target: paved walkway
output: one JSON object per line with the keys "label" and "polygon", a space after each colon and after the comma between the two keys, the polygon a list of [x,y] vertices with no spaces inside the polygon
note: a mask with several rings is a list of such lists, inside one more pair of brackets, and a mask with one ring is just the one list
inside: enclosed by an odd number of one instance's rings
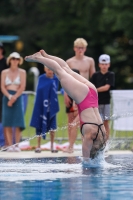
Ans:
{"label": "paved walkway", "polygon": [[[40,153],[36,153],[33,151],[29,151],[13,152],[7,152],[1,151],[0,154],[0,158],[11,158],[9,159],[14,158],[14,159],[29,158],[38,158],[55,157],[71,157],[82,156],[82,153],[80,149],[80,151],[76,150],[75,149],[74,153],[65,153],[61,151],[60,151],[57,153],[52,153],[49,151],[43,151]],[[124,150],[126,151],[109,151],[109,152],[105,154],[108,155],[116,155],[120,154],[123,155],[128,154],[132,154],[133,156],[133,152],[128,150]]]}

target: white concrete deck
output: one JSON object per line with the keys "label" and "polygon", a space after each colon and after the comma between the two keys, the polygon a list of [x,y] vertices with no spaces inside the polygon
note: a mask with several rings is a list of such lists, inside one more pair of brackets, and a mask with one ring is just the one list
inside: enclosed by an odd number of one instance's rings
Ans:
{"label": "white concrete deck", "polygon": [[[40,158],[57,157],[71,157],[82,156],[82,152],[77,150],[75,150],[74,153],[65,153],[61,151],[58,151],[58,153],[52,153],[49,151],[43,151],[40,153],[36,153],[33,151],[29,151],[13,152],[7,152],[1,151],[0,154],[0,158],[6,158],[15,159],[32,158]],[[108,152],[107,151],[106,156],[109,155],[117,155],[120,154],[118,155],[132,154],[133,156],[133,152],[129,150],[119,151],[113,151],[113,150]]]}

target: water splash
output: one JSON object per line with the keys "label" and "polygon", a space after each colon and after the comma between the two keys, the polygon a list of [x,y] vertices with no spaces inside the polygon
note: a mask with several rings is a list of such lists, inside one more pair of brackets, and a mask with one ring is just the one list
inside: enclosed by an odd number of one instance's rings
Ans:
{"label": "water splash", "polygon": [[90,159],[90,157],[88,160],[84,160],[83,158],[82,165],[85,169],[86,168],[111,168],[122,167],[120,166],[111,164],[106,162],[105,157],[105,152],[103,151],[99,151],[97,155],[94,159]]}
{"label": "water splash", "polygon": [[14,181],[31,180],[48,180],[46,179],[53,180],[59,178],[75,178],[84,176],[82,173],[82,169],[81,164],[78,159],[74,159],[73,163],[69,164],[68,161],[71,161],[65,158],[60,160],[59,159],[51,158],[46,159],[42,158],[44,159],[40,159],[40,161],[37,159],[26,159],[14,160],[10,159],[10,163],[9,160],[4,160],[4,161],[0,163],[0,180],[3,181],[11,181],[16,182]]}

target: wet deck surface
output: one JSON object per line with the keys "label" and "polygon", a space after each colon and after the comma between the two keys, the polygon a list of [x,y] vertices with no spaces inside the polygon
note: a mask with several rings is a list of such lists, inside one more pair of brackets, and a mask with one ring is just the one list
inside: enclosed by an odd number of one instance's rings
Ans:
{"label": "wet deck surface", "polygon": [[[43,151],[40,153],[36,153],[33,151],[29,151],[13,152],[7,152],[1,151],[0,154],[0,158],[13,158],[17,159],[26,158],[39,158],[56,157],[73,157],[82,156],[82,152],[77,150],[76,150],[72,153],[65,153],[61,151],[58,151],[58,153],[51,153],[51,151]],[[124,150],[119,151],[115,151],[111,150],[113,151],[109,151],[105,154],[106,156],[111,155],[116,155],[120,154],[122,155],[129,154],[133,154],[133,152],[129,150],[122,151]]]}

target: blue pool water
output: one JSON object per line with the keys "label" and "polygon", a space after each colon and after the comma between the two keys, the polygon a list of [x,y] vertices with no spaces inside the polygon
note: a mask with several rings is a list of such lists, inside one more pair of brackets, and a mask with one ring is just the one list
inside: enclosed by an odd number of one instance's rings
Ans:
{"label": "blue pool water", "polygon": [[96,168],[89,168],[83,167],[80,157],[47,158],[29,159],[0,159],[0,200],[9,200],[51,200],[133,200],[133,155],[114,155],[106,157],[106,162],[112,165],[106,165],[102,167]]}

